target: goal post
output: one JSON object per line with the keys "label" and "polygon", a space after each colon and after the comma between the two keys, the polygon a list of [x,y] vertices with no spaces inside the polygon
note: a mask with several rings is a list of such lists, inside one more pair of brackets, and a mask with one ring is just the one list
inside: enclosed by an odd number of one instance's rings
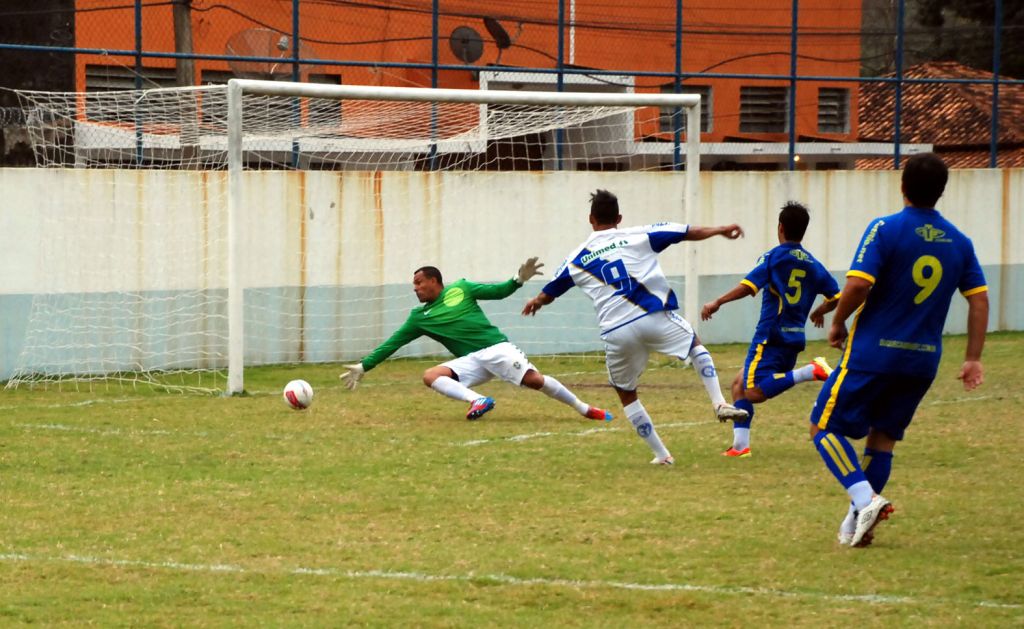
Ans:
{"label": "goal post", "polygon": [[[229,360],[227,393],[234,394],[244,391],[244,315],[239,236],[242,190],[244,110],[242,104],[245,94],[298,98],[317,98],[335,100],[361,100],[439,103],[464,103],[486,105],[505,105],[587,107],[637,107],[684,108],[686,113],[685,194],[678,222],[689,223],[698,216],[700,148],[700,96],[695,94],[564,92],[494,90],[469,90],[407,87],[326,85],[242,79],[231,79],[228,83],[228,99],[229,241],[229,288],[228,292],[229,332]],[[697,316],[698,300],[697,260],[695,247],[686,255],[684,309],[692,319]]]}
{"label": "goal post", "polygon": [[[530,89],[456,90],[231,80],[225,85],[84,93],[18,92],[39,168],[18,170],[9,206],[17,208],[26,255],[6,277],[4,292],[30,298],[23,343],[0,347],[0,377],[9,386],[138,386],[235,394],[246,390],[246,366],[347,362],[364,356],[399,327],[417,303],[408,286],[415,267],[440,267],[447,281],[503,282],[526,257],[540,256],[549,277],[564,255],[589,233],[586,199],[598,187],[618,195],[627,225],[669,221],[701,224],[699,179],[700,101],[697,95],[636,92],[630,81],[575,77],[561,93],[542,81],[520,83],[520,73],[496,73],[492,87],[527,85]],[[590,301],[574,290],[537,318],[521,317],[521,296],[481,303],[487,316],[529,355],[592,354],[602,349]],[[660,254],[669,280],[686,285],[681,295],[684,313],[696,324],[698,301],[697,247],[683,246]],[[395,357],[443,356],[443,346],[423,337],[405,346]],[[544,285],[535,279],[522,294]]]}

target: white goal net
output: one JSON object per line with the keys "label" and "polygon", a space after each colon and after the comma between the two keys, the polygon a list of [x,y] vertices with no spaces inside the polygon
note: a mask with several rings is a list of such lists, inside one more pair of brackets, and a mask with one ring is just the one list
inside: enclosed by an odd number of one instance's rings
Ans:
{"label": "white goal net", "polygon": [[[422,265],[438,266],[447,280],[502,281],[511,276],[526,257],[541,256],[548,279],[564,255],[586,236],[589,192],[602,187],[618,194],[629,224],[666,220],[686,222],[697,201],[698,142],[673,144],[699,124],[695,95],[435,90],[234,81],[229,86],[92,93],[20,92],[40,168],[24,174],[39,235],[31,289],[32,299],[24,340],[7,386],[42,383],[151,383],[162,387],[227,392],[242,391],[244,366],[357,360],[386,339],[418,304],[411,290],[411,274]],[[582,295],[569,295],[534,319],[519,316],[523,303],[544,285],[536,280],[508,299],[484,304],[490,319],[530,355],[576,353],[600,349],[591,306]],[[442,347],[425,337],[405,347],[398,356],[444,355]],[[680,254],[665,263],[681,294],[688,261]],[[696,303],[695,282],[690,282],[684,300]]]}

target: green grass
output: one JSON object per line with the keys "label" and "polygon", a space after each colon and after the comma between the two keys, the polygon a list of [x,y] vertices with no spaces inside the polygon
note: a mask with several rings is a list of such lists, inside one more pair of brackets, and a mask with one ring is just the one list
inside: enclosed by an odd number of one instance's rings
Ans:
{"label": "green grass", "polygon": [[[249,397],[229,399],[108,387],[100,391],[16,390],[0,396],[0,625],[197,626],[503,626],[631,627],[654,623],[677,625],[1024,626],[1024,559],[1020,550],[1024,509],[1020,374],[1021,334],[991,335],[984,358],[988,377],[982,388],[966,394],[955,378],[965,339],[949,338],[940,374],[897,452],[887,494],[898,509],[867,550],[840,549],[833,537],[846,508],[845,495],[807,440],[806,418],[819,384],[805,384],[757,408],[751,459],[725,459],[718,454],[731,443],[731,429],[716,422],[694,372],[657,359],[642,380],[641,396],[678,462],[674,469],[649,466],[650,450],[628,427],[597,358],[542,359],[535,362],[585,398],[618,414],[607,427],[581,418],[543,395],[497,382],[479,387],[499,403],[481,422],[464,421],[464,405],[443,398],[419,384],[426,361],[391,361],[372,371],[354,394],[337,384],[338,365],[248,370]],[[291,412],[280,399],[279,387],[296,376],[310,380],[317,394],[309,411]],[[712,347],[725,386],[740,366],[745,345]],[[814,343],[806,355],[834,352]]]}

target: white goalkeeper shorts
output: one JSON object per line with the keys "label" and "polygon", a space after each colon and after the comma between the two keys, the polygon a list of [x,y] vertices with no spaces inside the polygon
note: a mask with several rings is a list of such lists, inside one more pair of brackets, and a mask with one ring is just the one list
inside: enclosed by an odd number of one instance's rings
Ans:
{"label": "white goalkeeper shorts", "polygon": [[519,348],[509,342],[502,342],[441,364],[452,370],[457,376],[460,383],[469,388],[488,381],[495,377],[518,386],[528,370],[537,369]]}
{"label": "white goalkeeper shorts", "polygon": [[692,328],[687,321],[673,311],[664,311],[651,314],[615,329],[603,335],[606,357],[606,364],[611,384],[621,390],[630,391],[636,390],[639,378],[647,366],[650,352],[656,352],[686,360],[693,345],[695,336]]}

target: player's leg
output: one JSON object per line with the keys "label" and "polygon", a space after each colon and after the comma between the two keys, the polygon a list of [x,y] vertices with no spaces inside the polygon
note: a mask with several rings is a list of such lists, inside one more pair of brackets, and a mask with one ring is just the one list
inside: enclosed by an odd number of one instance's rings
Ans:
{"label": "player's leg", "polygon": [[520,384],[539,391],[550,397],[571,407],[584,417],[595,420],[610,421],[613,417],[612,413],[581,401],[576,395],[558,380],[551,376],[542,374],[534,369],[528,369]]}
{"label": "player's leg", "polygon": [[788,390],[797,384],[813,381],[825,381],[833,370],[828,364],[824,357],[816,357],[808,364],[795,369],[790,368],[774,373],[771,378],[758,381],[758,385],[766,399],[770,399]]}
{"label": "player's leg", "polygon": [[423,380],[426,385],[438,392],[450,398],[470,403],[470,407],[467,413],[467,419],[474,420],[493,409],[495,402],[492,398],[481,395],[470,388],[490,379],[490,375],[479,363],[473,353],[447,362],[429,369],[424,372]]}
{"label": "player's leg", "polygon": [[674,312],[664,312],[661,316],[653,315],[636,322],[653,329],[654,334],[648,336],[650,349],[684,360],[690,360],[703,384],[719,420],[740,419],[747,417],[748,413],[738,409],[731,404],[727,403],[722,393],[717,371],[710,353],[702,344],[687,321]]}
{"label": "player's leg", "polygon": [[[885,377],[874,374],[839,369],[831,375],[820,392],[811,413],[810,432],[814,444],[826,467],[845,489],[857,514],[856,527],[849,541],[851,546],[865,546],[870,542],[873,529],[878,522],[887,518],[893,509],[888,501],[874,491],[861,466],[855,451],[848,438],[858,439],[867,435],[869,430],[869,415],[873,406],[872,402],[878,394]],[[840,541],[844,537],[841,528]]]}
{"label": "player's leg", "polygon": [[475,353],[489,373],[509,383],[537,390],[552,398],[569,406],[582,416],[594,419],[611,420],[611,414],[601,409],[597,409],[582,401],[573,393],[555,378],[541,374],[520,349],[510,342],[502,342]]}
{"label": "player's leg", "polygon": [[734,403],[734,407],[747,412],[747,416],[733,419],[733,444],[721,454],[724,456],[735,458],[746,458],[751,456],[750,443],[751,424],[755,414],[754,404],[765,400],[764,396],[757,387],[752,385],[756,377],[757,368],[761,367],[764,349],[764,344],[752,343],[749,349],[743,367],[737,375],[732,386]]}
{"label": "player's leg", "polygon": [[674,464],[674,459],[661,440],[654,427],[652,419],[639,399],[636,391],[639,377],[645,368],[649,353],[638,333],[641,320],[613,331],[604,337],[607,368],[610,382],[617,392],[626,416],[635,429],[638,436],[645,441],[655,455],[652,464]]}
{"label": "player's leg", "polygon": [[[889,380],[875,397],[869,412],[871,419],[861,462],[865,477],[876,495],[880,495],[886,488],[892,469],[894,447],[903,437],[921,400],[931,385],[932,379],[903,377]],[[855,536],[859,514],[852,504],[841,526],[839,536],[840,543],[851,543]],[[865,546],[873,541],[873,531],[869,531],[863,538],[860,545]],[[885,520],[892,511],[891,506],[881,519]]]}

